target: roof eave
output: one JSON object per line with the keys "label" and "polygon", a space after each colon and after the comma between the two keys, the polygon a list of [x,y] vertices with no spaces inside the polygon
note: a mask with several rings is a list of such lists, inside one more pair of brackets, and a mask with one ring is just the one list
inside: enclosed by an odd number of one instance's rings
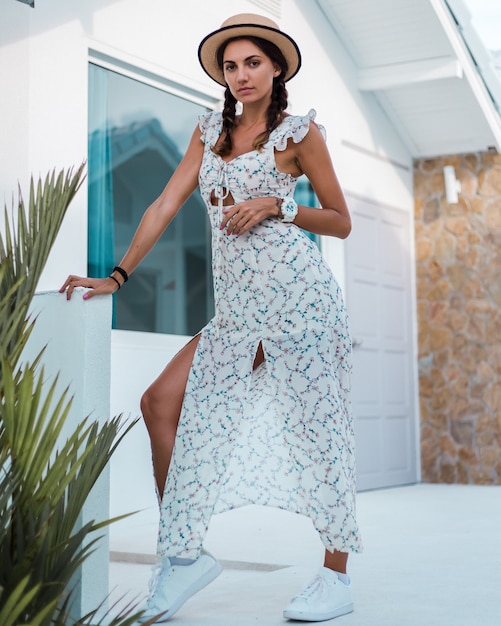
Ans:
{"label": "roof eave", "polygon": [[452,10],[445,0],[430,0],[430,3],[436,14],[460,64],[463,70],[464,77],[467,81],[492,133],[494,141],[494,146],[501,154],[501,118],[491,94],[479,69],[459,30],[459,26],[454,19]]}

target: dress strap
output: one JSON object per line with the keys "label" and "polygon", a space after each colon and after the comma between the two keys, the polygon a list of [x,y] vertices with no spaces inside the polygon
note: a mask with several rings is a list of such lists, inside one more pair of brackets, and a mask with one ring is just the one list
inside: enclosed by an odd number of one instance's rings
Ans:
{"label": "dress strap", "polygon": [[211,147],[213,147],[217,141],[221,131],[222,119],[222,114],[219,112],[212,111],[205,113],[198,115],[199,126],[201,133],[201,138],[203,142]]}
{"label": "dress strap", "polygon": [[[288,139],[292,138],[295,143],[299,143],[305,138],[310,128],[310,123],[316,119],[316,111],[311,109],[305,116],[289,116],[285,117],[281,124],[275,129],[270,136],[270,140],[277,150],[282,151],[286,149]],[[318,126],[325,140],[326,137],[325,128],[319,124]]]}

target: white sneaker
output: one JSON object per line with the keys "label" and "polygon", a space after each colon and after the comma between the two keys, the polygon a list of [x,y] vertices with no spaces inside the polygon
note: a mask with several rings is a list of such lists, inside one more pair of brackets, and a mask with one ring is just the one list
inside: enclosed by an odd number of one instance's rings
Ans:
{"label": "white sneaker", "polygon": [[351,584],[345,584],[340,580],[335,572],[323,566],[313,580],[297,595],[291,601],[284,611],[283,616],[288,619],[313,622],[329,620],[354,611],[351,589]]}
{"label": "white sneaker", "polygon": [[189,565],[172,565],[168,557],[163,557],[162,561],[155,568],[149,584],[150,588],[150,594],[146,604],[145,611],[140,619],[140,624],[155,618],[154,624],[168,621],[181,607],[188,599],[215,579],[222,572],[222,566],[208,553],[202,552],[199,558],[193,563]]}

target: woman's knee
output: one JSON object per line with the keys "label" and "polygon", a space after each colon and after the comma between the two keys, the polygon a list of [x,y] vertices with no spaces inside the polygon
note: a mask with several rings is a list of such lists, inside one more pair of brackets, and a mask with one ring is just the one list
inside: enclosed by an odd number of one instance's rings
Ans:
{"label": "woman's knee", "polygon": [[151,385],[142,395],[140,403],[140,407],[143,418],[147,424],[153,424],[162,421],[168,420],[169,416],[169,409],[172,405],[170,395],[167,390],[163,389],[160,395],[154,385]]}
{"label": "woman's knee", "polygon": [[140,401],[140,408],[143,418],[147,423],[154,419],[154,404],[155,406],[154,394],[149,387],[143,394]]}
{"label": "woman's knee", "polygon": [[199,335],[197,335],[177,354],[160,375],[143,394],[140,403],[141,412],[147,426],[153,426],[159,423],[163,424],[167,423],[177,426],[182,406],[187,381],[195,350],[198,344]]}
{"label": "woman's knee", "polygon": [[143,393],[140,403],[141,412],[146,425],[149,430],[161,428],[162,430],[166,429],[176,428],[179,418],[181,408],[181,404],[174,390],[166,388],[159,389],[157,385],[152,385]]}

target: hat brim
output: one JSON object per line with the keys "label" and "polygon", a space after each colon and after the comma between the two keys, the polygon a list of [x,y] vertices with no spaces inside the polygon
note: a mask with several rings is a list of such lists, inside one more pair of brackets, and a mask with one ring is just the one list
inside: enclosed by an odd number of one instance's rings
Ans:
{"label": "hat brim", "polygon": [[301,56],[298,46],[290,36],[274,28],[249,23],[223,27],[207,35],[199,45],[198,54],[200,63],[205,72],[215,81],[221,85],[226,86],[223,72],[217,62],[217,51],[224,42],[231,38],[251,36],[262,38],[276,45],[280,49],[288,64],[288,70],[284,78],[286,82],[296,75],[301,65]]}

